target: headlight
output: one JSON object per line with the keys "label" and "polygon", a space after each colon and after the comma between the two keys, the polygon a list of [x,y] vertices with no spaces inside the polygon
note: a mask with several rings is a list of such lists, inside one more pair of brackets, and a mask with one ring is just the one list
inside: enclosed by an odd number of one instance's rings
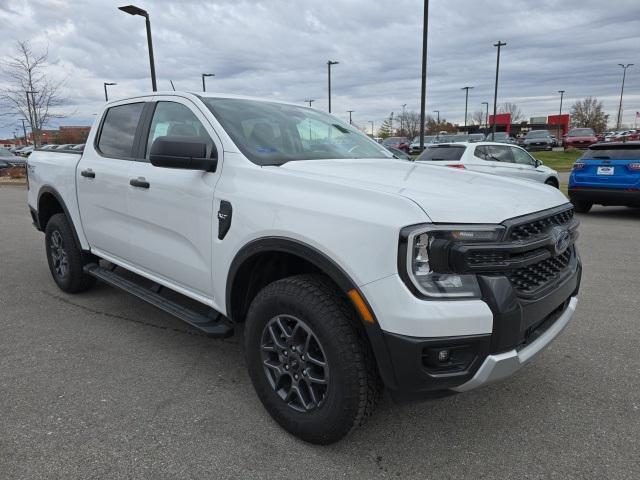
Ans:
{"label": "headlight", "polygon": [[[408,279],[418,292],[426,297],[441,298],[475,298],[480,297],[480,289],[475,275],[463,274],[457,274],[450,269],[449,262],[449,253],[451,246],[455,243],[463,243],[472,244],[498,241],[503,233],[505,227],[489,225],[429,225],[411,228],[403,230],[401,242],[401,255],[406,253],[406,263],[400,268],[405,268]],[[403,242],[406,248],[402,248]]]}

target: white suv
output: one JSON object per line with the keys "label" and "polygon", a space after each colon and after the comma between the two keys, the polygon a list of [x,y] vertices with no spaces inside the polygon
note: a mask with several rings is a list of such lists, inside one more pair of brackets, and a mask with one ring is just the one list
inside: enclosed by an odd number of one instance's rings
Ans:
{"label": "white suv", "polygon": [[517,146],[491,142],[483,142],[475,143],[461,142],[463,143],[430,145],[416,160],[418,162],[464,169],[501,176],[521,178],[547,184],[559,188],[559,177],[557,171],[543,165],[541,161],[534,158],[525,150]]}

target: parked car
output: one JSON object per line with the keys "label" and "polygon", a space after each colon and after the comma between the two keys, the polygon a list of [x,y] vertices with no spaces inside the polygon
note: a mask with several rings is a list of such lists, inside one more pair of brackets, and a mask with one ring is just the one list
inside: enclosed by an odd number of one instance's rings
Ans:
{"label": "parked car", "polygon": [[586,148],[590,145],[597,143],[598,140],[593,129],[589,128],[575,128],[570,130],[563,140],[563,145],[565,149],[572,148]]}
{"label": "parked car", "polygon": [[54,145],[52,149],[55,150],[64,150],[69,149],[75,145],[73,144],[57,144],[59,145]]}
{"label": "parked car", "polygon": [[623,206],[640,207],[640,142],[629,142],[592,144],[574,164],[570,175],[568,190],[569,198],[577,212],[584,213],[588,212],[594,204],[609,206]]}
{"label": "parked car", "polygon": [[[420,144],[420,136],[415,136],[410,145],[410,149],[409,153],[413,154],[417,154],[421,153]],[[424,135],[424,147],[434,142],[436,137],[437,136],[431,135]]]}
{"label": "parked car", "polygon": [[396,148],[390,147],[384,147],[386,148],[395,156],[400,159],[404,160],[413,161],[413,157],[410,156],[410,155],[403,151]]}
{"label": "parked car", "polygon": [[517,143],[515,138],[511,136],[506,132],[495,132],[495,134],[489,132],[486,137],[486,141],[510,144],[515,144]]}
{"label": "parked car", "polygon": [[398,149],[404,151],[405,153],[409,153],[410,147],[410,141],[405,137],[386,137],[382,142],[383,147],[390,147]]}
{"label": "parked car", "polygon": [[85,146],[85,144],[78,144],[73,146],[69,149],[76,151],[83,151]]}
{"label": "parked car", "polygon": [[40,150],[49,150],[57,148],[57,145],[55,144],[47,144],[39,147]]}
{"label": "parked car", "polygon": [[468,135],[464,134],[445,134],[443,135],[438,135],[434,142],[438,144],[443,143],[447,143],[468,142]]}
{"label": "parked car", "polygon": [[547,184],[559,189],[559,177],[556,171],[543,165],[541,161],[534,158],[526,151],[519,146],[501,144],[492,142],[439,144],[430,146],[417,158],[415,162],[423,162],[435,165],[469,170],[506,177],[521,178]]}
{"label": "parked car", "polygon": [[15,154],[9,149],[4,147],[0,147],[0,159],[4,160],[15,159],[17,158]]}
{"label": "parked car", "polygon": [[521,144],[521,146],[527,150],[552,150],[554,143],[552,136],[548,130],[530,130],[525,136]]}
{"label": "parked car", "polygon": [[473,143],[475,143],[485,141],[486,138],[484,134],[480,133],[473,133],[468,135],[468,142]]}
{"label": "parked car", "polygon": [[[467,391],[512,375],[545,348],[569,322],[575,310],[582,268],[575,244],[578,223],[563,193],[536,183],[395,160],[391,153],[345,122],[319,110],[273,101],[208,93],[156,92],[106,104],[91,130],[83,153],[67,150],[35,151],[30,160],[28,202],[35,227],[44,232],[44,250],[53,280],[64,292],[77,293],[91,288],[97,279],[133,294],[213,337],[228,337],[242,324],[245,363],[257,394],[267,411],[284,429],[309,442],[327,444],[340,439],[370,416],[384,385],[395,399],[430,396],[437,390]],[[243,398],[233,398],[233,408],[242,409]]]}
{"label": "parked car", "polygon": [[15,153],[23,157],[27,157],[34,151],[34,147],[35,146],[31,145],[29,146],[23,147],[13,153]]}

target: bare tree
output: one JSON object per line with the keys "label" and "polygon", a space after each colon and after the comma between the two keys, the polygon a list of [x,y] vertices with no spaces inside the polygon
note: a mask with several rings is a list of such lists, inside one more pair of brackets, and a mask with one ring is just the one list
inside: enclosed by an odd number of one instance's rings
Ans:
{"label": "bare tree", "polygon": [[410,139],[412,139],[419,134],[420,124],[420,114],[414,111],[405,111],[404,113],[398,116],[398,122],[400,122],[401,128],[398,133],[400,136],[404,136]]}
{"label": "bare tree", "polygon": [[602,132],[606,130],[609,115],[604,113],[603,106],[603,102],[599,101],[594,97],[588,97],[583,100],[575,102],[571,108],[571,122],[573,126],[591,128],[598,132]]}
{"label": "bare tree", "polygon": [[485,116],[485,112],[481,110],[478,110],[473,113],[471,117],[472,123],[476,125],[482,125],[486,122]]}
{"label": "bare tree", "polygon": [[506,102],[499,106],[499,113],[511,113],[511,122],[514,123],[522,121],[525,118],[523,113],[516,103]]}
{"label": "bare tree", "polygon": [[51,111],[56,107],[66,103],[59,93],[63,82],[56,83],[50,80],[47,75],[48,59],[48,51],[41,54],[35,54],[28,41],[17,41],[16,46],[16,55],[7,57],[1,64],[2,69],[9,82],[8,87],[0,91],[0,104],[7,112],[1,115],[17,122],[21,118],[27,119],[31,128],[36,146],[40,144],[40,133],[44,126],[53,118],[61,118],[65,115]]}

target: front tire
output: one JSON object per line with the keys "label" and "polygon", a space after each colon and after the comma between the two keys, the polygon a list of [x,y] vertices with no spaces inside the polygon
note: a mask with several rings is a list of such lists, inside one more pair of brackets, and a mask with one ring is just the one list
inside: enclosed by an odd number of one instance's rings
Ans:
{"label": "front tire", "polygon": [[245,344],[247,363],[251,380],[262,403],[274,419],[288,432],[308,442],[316,444],[329,444],[340,440],[354,428],[361,425],[372,412],[381,392],[381,384],[370,347],[348,301],[327,278],[317,275],[299,275],[277,281],[265,287],[252,302],[247,317],[245,333]]}
{"label": "front tire", "polygon": [[45,242],[46,254],[50,270],[54,280],[60,289],[68,293],[77,293],[90,289],[96,282],[96,278],[86,274],[83,270],[84,265],[96,260],[93,256],[83,253],[76,244],[72,228],[65,214],[60,213],[52,216],[47,223],[45,231]]}
{"label": "front tire", "polygon": [[546,186],[547,185],[549,185],[556,188],[559,188],[558,182],[553,178],[550,178],[545,181]]}

